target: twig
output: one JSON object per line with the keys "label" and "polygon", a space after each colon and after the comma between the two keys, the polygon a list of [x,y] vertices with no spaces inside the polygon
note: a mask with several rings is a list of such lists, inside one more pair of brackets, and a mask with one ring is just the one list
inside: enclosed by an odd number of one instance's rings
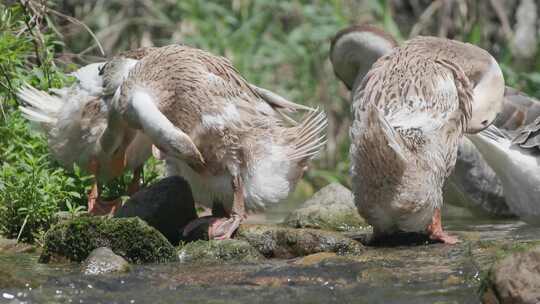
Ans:
{"label": "twig", "polygon": [[411,38],[417,36],[422,30],[429,21],[436,11],[440,8],[443,3],[444,0],[437,0],[435,1],[434,1],[427,7],[419,18],[419,20],[413,27],[409,35]]}
{"label": "twig", "polygon": [[505,10],[502,4],[499,0],[490,0],[490,3],[494,10],[497,16],[501,23],[503,31],[507,40],[510,41],[512,40],[513,32],[511,28],[510,23],[508,19],[508,17],[505,13]]}
{"label": "twig", "polygon": [[0,64],[0,71],[6,80],[7,82],[7,86],[2,82],[0,82],[4,88],[6,88],[8,92],[12,95],[12,97],[19,106],[18,100],[16,96],[15,91],[8,75],[7,72],[2,64]]}
{"label": "twig", "polygon": [[66,15],[55,10],[47,7],[47,11],[57,16],[65,19],[73,23],[77,24],[81,26],[89,33],[96,43],[102,55],[102,56],[106,56],[105,52],[101,44],[96,36],[93,32],[86,24],[79,20],[73,17]]}
{"label": "twig", "polygon": [[[31,35],[34,39],[32,41],[34,46],[34,50],[36,54],[36,58],[39,66],[43,66],[43,63],[39,52],[40,46],[37,38],[33,30],[33,28],[30,24],[30,21],[34,19],[33,18],[30,14],[28,8],[26,4],[27,2],[23,0],[19,0],[20,3],[25,15],[24,21],[27,28]],[[35,21],[34,24],[37,25],[37,21]]]}

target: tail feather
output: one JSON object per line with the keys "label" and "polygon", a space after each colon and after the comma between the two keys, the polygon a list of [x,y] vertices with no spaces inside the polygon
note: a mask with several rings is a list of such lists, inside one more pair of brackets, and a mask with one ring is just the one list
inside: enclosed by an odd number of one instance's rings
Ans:
{"label": "tail feather", "polygon": [[321,148],[326,144],[326,139],[325,129],[327,125],[327,119],[324,111],[314,108],[300,124],[290,129],[293,140],[290,144],[293,148],[287,158],[291,160],[306,159],[310,158],[319,153]]}
{"label": "tail feather", "polygon": [[256,86],[250,83],[250,88],[256,92],[269,104],[274,108],[277,109],[283,110],[287,112],[293,112],[297,110],[314,111],[314,109],[310,107],[292,102],[277,94],[269,90],[262,88]]}
{"label": "tail feather", "polygon": [[24,84],[22,88],[19,89],[18,96],[20,98],[26,103],[39,110],[50,115],[54,115],[59,112],[64,104],[62,99],[50,95],[45,92],[39,90],[35,88],[28,84]]}
{"label": "tail feather", "polygon": [[24,107],[20,106],[19,108],[23,114],[24,117],[30,121],[33,121],[52,125],[56,123],[58,121],[54,118],[50,117],[43,113],[35,111],[31,108]]}
{"label": "tail feather", "polygon": [[35,88],[28,84],[24,84],[18,91],[17,95],[27,106],[20,106],[19,109],[23,112],[23,116],[28,120],[38,122],[47,125],[52,125],[56,124],[58,115],[64,105],[62,99],[48,94]]}

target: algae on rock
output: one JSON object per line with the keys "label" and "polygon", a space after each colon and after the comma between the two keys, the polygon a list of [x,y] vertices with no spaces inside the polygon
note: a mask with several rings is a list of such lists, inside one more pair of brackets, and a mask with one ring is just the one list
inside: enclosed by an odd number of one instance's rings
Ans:
{"label": "algae on rock", "polygon": [[72,261],[80,262],[87,258],[91,251],[100,247],[109,247],[116,253],[132,263],[145,263],[166,262],[176,260],[175,249],[161,233],[138,218],[119,218],[107,219],[103,217],[80,217],[55,225],[46,233],[43,251],[40,257],[40,262],[46,263],[56,259],[66,258]]}
{"label": "algae on rock", "polygon": [[201,240],[187,243],[180,247],[178,251],[178,257],[181,262],[207,262],[224,261],[245,262],[256,261],[264,258],[257,250],[246,241],[231,239],[229,240],[213,240],[209,241]]}
{"label": "algae on rock", "polygon": [[295,229],[287,227],[268,225],[255,225],[245,224],[240,226],[236,234],[238,239],[245,240],[257,249],[264,257],[287,258],[298,257],[320,252],[334,252],[341,255],[356,255],[364,252],[364,247],[360,243],[339,233],[315,229]]}
{"label": "algae on rock", "polygon": [[332,183],[319,190],[311,198],[306,201],[297,209],[291,212],[283,222],[288,226],[295,228],[311,228],[341,231],[361,230],[369,226],[359,214],[354,203],[354,198],[351,191],[339,183]]}

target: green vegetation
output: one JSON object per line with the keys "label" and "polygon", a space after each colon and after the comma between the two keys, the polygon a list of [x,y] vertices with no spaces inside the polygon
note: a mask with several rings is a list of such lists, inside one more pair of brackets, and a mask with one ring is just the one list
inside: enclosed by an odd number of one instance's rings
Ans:
{"label": "green vegetation", "polygon": [[[500,60],[508,84],[535,96],[540,97],[540,51],[525,60],[513,53],[512,36],[507,27],[516,23],[514,2],[506,4],[506,16],[496,12],[491,1],[449,2],[440,1],[340,0],[315,0],[270,1],[266,0],[212,1],[184,0],[156,1],[136,1],[114,0],[107,1],[61,0],[44,2],[51,6],[45,8],[33,1],[23,1],[24,7],[17,2],[0,6],[0,234],[28,241],[38,240],[51,224],[52,215],[59,210],[78,211],[78,206],[84,206],[91,181],[78,167],[72,173],[59,167],[48,154],[44,137],[30,131],[28,124],[20,115],[13,92],[25,81],[43,90],[68,84],[71,80],[63,74],[81,64],[103,60],[102,47],[106,56],[142,46],[184,43],[199,47],[230,58],[238,69],[249,81],[277,92],[296,102],[324,107],[329,117],[328,146],[308,172],[304,188],[315,189],[335,180],[350,186],[348,171],[348,129],[350,122],[348,92],[335,77],[327,57],[331,38],[336,31],[352,23],[372,22],[386,29],[401,41],[413,34],[440,35],[474,43],[486,48]],[[106,185],[105,196],[113,197],[123,195],[130,177],[129,173]],[[157,176],[156,161],[152,160],[146,169],[146,182],[151,182]],[[82,23],[91,28],[93,36]]]}

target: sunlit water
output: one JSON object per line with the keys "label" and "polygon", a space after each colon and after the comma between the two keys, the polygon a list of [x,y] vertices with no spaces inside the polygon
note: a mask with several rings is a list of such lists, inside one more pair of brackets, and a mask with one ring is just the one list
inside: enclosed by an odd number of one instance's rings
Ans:
{"label": "sunlit water", "polygon": [[497,253],[488,245],[494,243],[508,244],[537,240],[540,230],[517,221],[503,221],[460,219],[450,219],[446,221],[446,228],[460,237],[465,241],[455,246],[445,246],[440,244],[386,248],[368,248],[362,256],[352,259],[332,258],[313,264],[303,263],[299,260],[270,260],[256,264],[185,265],[174,263],[159,265],[134,266],[130,273],[101,276],[83,276],[78,264],[58,265],[46,265],[37,263],[37,254],[0,255],[0,292],[0,303],[412,303],[479,303],[478,290],[483,269],[487,269]]}

